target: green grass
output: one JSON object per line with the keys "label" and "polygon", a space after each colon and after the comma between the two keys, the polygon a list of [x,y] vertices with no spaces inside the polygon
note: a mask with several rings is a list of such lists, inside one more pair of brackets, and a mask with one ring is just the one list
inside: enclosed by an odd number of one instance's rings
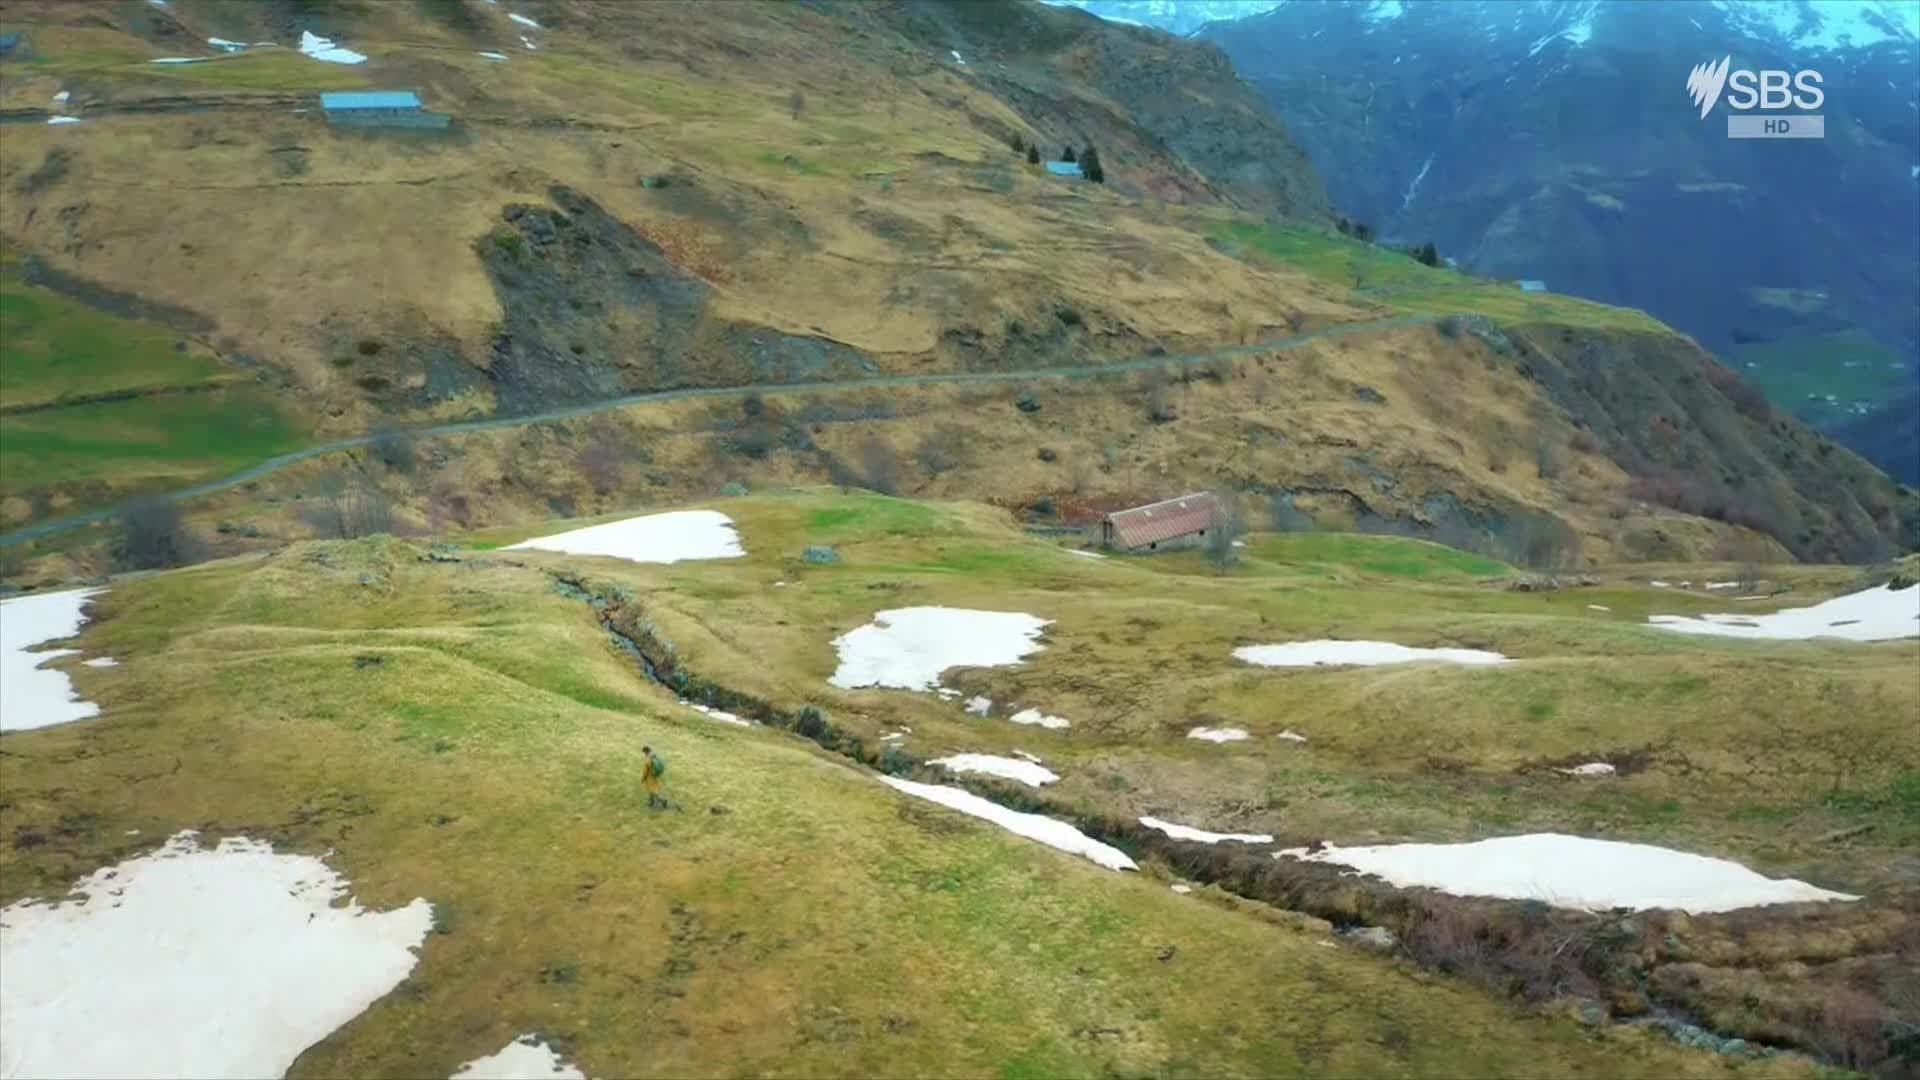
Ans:
{"label": "green grass", "polygon": [[223,90],[294,91],[352,90],[374,85],[359,67],[324,62],[310,58],[292,49],[277,48],[253,50],[230,56],[217,57],[193,64],[143,64],[135,68],[121,69],[117,74]]}
{"label": "green grass", "polygon": [[1554,295],[1524,293],[1510,285],[1476,279],[1452,270],[1428,267],[1399,252],[1309,228],[1268,223],[1230,222],[1217,225],[1209,233],[1216,246],[1238,257],[1281,264],[1344,287],[1396,309],[1433,314],[1477,313],[1507,324],[1548,323],[1584,327],[1669,333],[1673,332],[1643,312]]}
{"label": "green grass", "polygon": [[199,347],[176,349],[179,335],[161,326],[101,313],[53,292],[0,277],[0,410],[115,392],[197,386],[217,381],[229,373]]}
{"label": "green grass", "polygon": [[[121,657],[112,671],[72,667],[80,691],[103,705],[103,719],[6,736],[8,799],[0,807],[0,836],[58,835],[57,844],[0,844],[0,902],[60,894],[75,877],[147,849],[178,828],[270,838],[280,850],[327,854],[363,905],[382,911],[421,895],[437,905],[436,926],[407,982],[302,1056],[289,1075],[442,1075],[530,1030],[560,1041],[589,1075],[1726,1075],[1728,1062],[1630,1029],[1584,1028],[1567,1017],[1527,1012],[1237,907],[1174,894],[1153,876],[1115,874],[891,791],[840,761],[779,733],[716,726],[648,687],[579,601],[558,595],[538,568],[503,562],[423,563],[415,545],[376,540],[301,546],[276,557],[122,582],[104,597],[82,645]],[[753,544],[763,529],[805,527],[806,499],[737,500]],[[637,785],[642,742],[668,757],[668,790],[683,812],[650,813]],[[1328,797],[1392,803],[1400,786],[1331,775]],[[763,574],[772,555],[698,568],[723,582]],[[815,599],[811,585],[792,590],[801,609]],[[765,589],[741,591],[739,603],[764,602]]]}
{"label": "green grass", "polygon": [[1511,576],[1512,568],[1496,560],[1425,541],[1394,537],[1339,533],[1293,533],[1261,536],[1245,550],[1249,557],[1290,566],[1345,568],[1369,576],[1423,580],[1457,580]]}
{"label": "green grass", "polygon": [[1853,415],[1848,408],[1856,402],[1880,403],[1888,394],[1913,378],[1898,354],[1858,329],[1790,338],[1761,344],[1734,347],[1729,363],[1760,388],[1775,405],[1814,425],[1835,422]]}
{"label": "green grass", "polygon": [[115,493],[158,486],[177,487],[231,473],[301,445],[303,433],[264,392],[249,386],[77,405],[0,417],[0,437],[6,465],[0,472],[0,495],[24,495],[43,490],[85,487],[96,496],[81,501],[106,501]]}

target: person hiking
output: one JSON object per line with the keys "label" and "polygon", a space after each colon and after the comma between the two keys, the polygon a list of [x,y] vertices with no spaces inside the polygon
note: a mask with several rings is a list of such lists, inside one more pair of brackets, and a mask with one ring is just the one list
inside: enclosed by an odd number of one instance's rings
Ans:
{"label": "person hiking", "polygon": [[662,779],[666,766],[664,760],[652,751],[651,746],[643,746],[644,763],[642,777],[643,786],[648,793],[649,807],[667,807],[671,804],[664,795],[662,787]]}

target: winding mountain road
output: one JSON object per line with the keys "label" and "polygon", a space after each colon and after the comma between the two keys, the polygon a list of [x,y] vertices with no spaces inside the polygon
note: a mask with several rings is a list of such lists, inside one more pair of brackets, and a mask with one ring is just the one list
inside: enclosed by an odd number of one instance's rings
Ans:
{"label": "winding mountain road", "polygon": [[[641,405],[752,394],[772,396],[897,387],[999,383],[1096,376],[1239,360],[1298,347],[1319,340],[1393,331],[1436,322],[1441,315],[1411,314],[1336,325],[1305,333],[1187,355],[1152,355],[1102,363],[1001,371],[936,373],[919,375],[885,375],[832,381],[687,388],[643,393],[531,413],[407,429],[403,433],[417,440],[510,428],[580,417]],[[383,435],[367,434],[314,445],[269,459],[226,477],[158,495],[176,503],[247,484],[294,464],[333,453],[369,445]],[[85,512],[40,522],[0,534],[0,548],[9,547],[95,524],[116,516],[130,504],[123,502]]]}

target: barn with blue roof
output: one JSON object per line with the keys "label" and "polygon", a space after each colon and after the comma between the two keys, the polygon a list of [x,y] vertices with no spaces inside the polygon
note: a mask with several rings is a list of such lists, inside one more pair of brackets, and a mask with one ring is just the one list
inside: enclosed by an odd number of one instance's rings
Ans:
{"label": "barn with blue roof", "polygon": [[329,123],[347,125],[428,128],[445,128],[451,118],[426,111],[418,94],[413,91],[355,91],[351,92],[325,92],[320,95],[322,108]]}

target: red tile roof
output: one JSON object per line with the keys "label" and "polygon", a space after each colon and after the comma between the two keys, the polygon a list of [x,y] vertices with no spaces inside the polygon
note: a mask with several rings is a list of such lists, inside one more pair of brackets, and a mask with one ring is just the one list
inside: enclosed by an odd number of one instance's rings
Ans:
{"label": "red tile roof", "polygon": [[1113,539],[1118,546],[1131,549],[1196,533],[1214,526],[1222,515],[1218,501],[1212,493],[1196,493],[1109,514],[1105,520],[1111,528]]}

